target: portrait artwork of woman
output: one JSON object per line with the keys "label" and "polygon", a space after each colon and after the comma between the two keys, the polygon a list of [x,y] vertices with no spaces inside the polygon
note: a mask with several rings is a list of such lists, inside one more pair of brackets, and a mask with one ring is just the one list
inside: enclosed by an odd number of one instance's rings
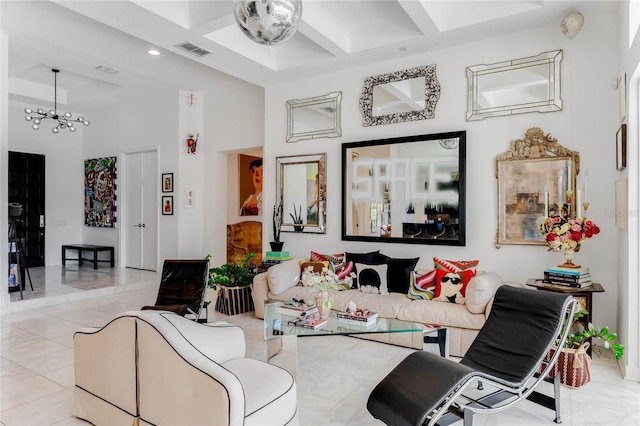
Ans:
{"label": "portrait artwork of woman", "polygon": [[263,170],[262,159],[255,159],[249,165],[249,170],[254,190],[244,202],[240,209],[240,216],[246,216],[261,215],[262,209],[262,176]]}

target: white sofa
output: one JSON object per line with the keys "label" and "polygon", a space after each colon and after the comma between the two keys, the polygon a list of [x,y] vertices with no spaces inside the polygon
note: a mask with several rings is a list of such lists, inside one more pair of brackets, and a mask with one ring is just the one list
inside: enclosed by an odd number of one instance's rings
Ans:
{"label": "white sofa", "polygon": [[[354,301],[358,307],[366,308],[379,313],[381,317],[446,326],[450,356],[463,356],[484,324],[489,312],[492,300],[498,287],[504,284],[496,272],[480,272],[467,284],[465,305],[429,300],[410,300],[406,294],[394,293],[382,295],[361,292],[355,289],[343,291],[332,291],[334,302],[334,309],[344,310],[350,301]],[[256,317],[264,318],[264,304],[265,300],[284,301],[294,298],[312,300],[314,289],[297,285],[300,271],[298,258],[270,267],[268,271],[257,275],[253,280],[252,289]],[[380,335],[369,335],[370,338],[394,344],[422,349],[422,336],[417,333],[393,333]]]}
{"label": "white sofa", "polygon": [[290,373],[279,367],[257,360],[246,358],[244,334],[241,328],[223,323],[200,324],[166,311],[136,311],[121,314],[104,327],[80,329],[74,336],[75,371],[76,383],[74,393],[73,415],[97,425],[283,425],[298,424],[296,385]]}

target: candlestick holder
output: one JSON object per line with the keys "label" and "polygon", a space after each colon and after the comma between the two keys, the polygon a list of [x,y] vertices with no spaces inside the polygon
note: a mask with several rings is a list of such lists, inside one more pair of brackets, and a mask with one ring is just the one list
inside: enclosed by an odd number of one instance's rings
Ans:
{"label": "candlestick holder", "polygon": [[590,204],[589,202],[583,202],[582,204],[585,218],[587,216],[587,212]]}

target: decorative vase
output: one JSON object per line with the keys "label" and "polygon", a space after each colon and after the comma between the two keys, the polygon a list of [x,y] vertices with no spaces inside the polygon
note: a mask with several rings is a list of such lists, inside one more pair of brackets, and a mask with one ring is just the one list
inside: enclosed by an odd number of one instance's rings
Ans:
{"label": "decorative vase", "polygon": [[318,294],[315,298],[315,302],[321,319],[326,319],[329,317],[333,303],[333,298],[330,293],[325,291]]}
{"label": "decorative vase", "polygon": [[575,250],[573,249],[565,249],[564,251],[565,263],[557,266],[568,268],[580,268],[580,265],[577,265],[573,263],[573,259],[575,258]]}
{"label": "decorative vase", "polygon": [[271,241],[270,244],[272,251],[277,252],[278,252],[282,251],[284,243],[284,241]]}

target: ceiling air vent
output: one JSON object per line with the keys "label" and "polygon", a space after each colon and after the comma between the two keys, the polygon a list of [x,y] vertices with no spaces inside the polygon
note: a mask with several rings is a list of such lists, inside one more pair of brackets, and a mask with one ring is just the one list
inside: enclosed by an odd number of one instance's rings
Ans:
{"label": "ceiling air vent", "polygon": [[211,52],[204,49],[193,44],[188,42],[185,42],[174,46],[184,50],[185,50],[194,55],[200,57],[211,53]]}

